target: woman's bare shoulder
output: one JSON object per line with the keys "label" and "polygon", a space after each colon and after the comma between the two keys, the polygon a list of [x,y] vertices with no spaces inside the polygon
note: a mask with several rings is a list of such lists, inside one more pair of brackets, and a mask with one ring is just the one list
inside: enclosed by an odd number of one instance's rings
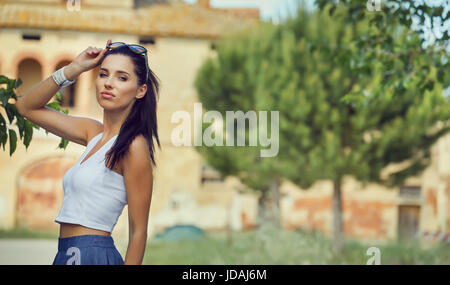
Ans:
{"label": "woman's bare shoulder", "polygon": [[89,141],[100,133],[103,132],[103,124],[97,120],[90,118],[85,118],[88,119],[90,121],[87,127],[87,142],[89,142]]}
{"label": "woman's bare shoulder", "polygon": [[148,143],[145,137],[141,134],[139,134],[133,139],[134,140],[130,143],[128,151],[124,157],[125,163],[132,164],[133,164],[137,162],[141,163],[145,163],[150,160],[149,149]]}

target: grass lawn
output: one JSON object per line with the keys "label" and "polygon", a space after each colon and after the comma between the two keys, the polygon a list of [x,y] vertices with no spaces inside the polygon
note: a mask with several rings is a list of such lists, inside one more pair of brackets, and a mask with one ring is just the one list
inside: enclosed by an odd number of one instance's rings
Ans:
{"label": "grass lawn", "polygon": [[[203,238],[196,240],[164,241],[153,239],[148,241],[143,264],[195,265],[200,264],[222,265],[227,264],[234,265],[241,264],[256,265],[273,264],[300,265],[317,264],[321,265],[332,264],[346,264],[365,265],[371,256],[365,255],[369,247],[379,247],[382,265],[400,264],[411,265],[450,265],[450,243],[435,243],[413,240],[409,242],[400,242],[368,243],[349,239],[345,240],[342,254],[334,258],[332,252],[332,244],[331,240],[319,232],[313,232],[277,230],[273,228],[268,228],[244,232],[233,232],[231,245],[228,246],[225,233],[207,233]],[[25,238],[52,239],[57,240],[58,232],[38,232],[25,229],[13,229],[11,230],[0,230],[0,238]]]}
{"label": "grass lawn", "polygon": [[6,238],[10,239],[19,238],[26,238],[47,239],[55,239],[57,240],[59,236],[59,232],[57,231],[39,231],[31,230],[24,228],[14,228],[12,229],[7,229],[9,230],[1,229],[0,230],[0,238]]}
{"label": "grass lawn", "polygon": [[203,239],[188,241],[157,241],[151,240],[148,245],[144,259],[144,264],[176,264],[187,265],[210,264],[219,265],[228,264],[232,265],[243,264],[255,265],[273,264],[300,265],[317,264],[321,265],[332,264],[344,264],[365,265],[371,256],[366,255],[368,248],[375,246],[380,249],[381,265],[409,264],[413,265],[436,264],[450,264],[450,244],[426,244],[415,241],[398,243],[394,242],[386,242],[382,244],[365,244],[354,240],[346,239],[341,256],[333,257],[331,240],[320,233],[310,233],[299,231],[256,230],[247,232],[233,232],[231,246],[227,246],[225,233],[208,233]]}

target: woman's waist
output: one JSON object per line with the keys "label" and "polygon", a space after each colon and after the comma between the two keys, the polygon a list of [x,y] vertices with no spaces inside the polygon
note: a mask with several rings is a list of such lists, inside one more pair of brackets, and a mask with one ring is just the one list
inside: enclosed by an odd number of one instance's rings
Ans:
{"label": "woman's waist", "polygon": [[96,235],[107,236],[111,236],[111,234],[112,233],[101,230],[90,228],[77,224],[66,223],[62,222],[61,224],[60,222],[60,232],[59,237],[62,238],[66,238],[75,236],[88,235]]}

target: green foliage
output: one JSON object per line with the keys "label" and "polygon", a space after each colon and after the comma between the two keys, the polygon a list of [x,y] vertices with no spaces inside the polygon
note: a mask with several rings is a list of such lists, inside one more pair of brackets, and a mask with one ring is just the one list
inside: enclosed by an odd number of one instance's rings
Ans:
{"label": "green foliage", "polygon": [[[381,33],[379,34],[371,33],[372,41],[364,42],[372,46],[374,42],[378,42],[376,38],[384,34],[388,36],[392,28],[400,25],[411,29],[416,23],[416,30],[420,35],[423,43],[427,40],[426,33],[432,33],[434,40],[438,45],[448,45],[450,31],[446,28],[449,22],[448,11],[445,7],[449,8],[450,4],[448,0],[433,1],[415,0],[386,0],[380,1],[380,10],[378,11],[372,9],[368,9],[369,1],[363,0],[342,0],[338,1],[316,0],[315,2],[320,9],[327,7],[330,15],[335,16],[338,7],[345,7],[345,22],[350,23],[358,22],[365,18],[373,16],[371,22]],[[392,42],[388,41],[380,44],[389,46]],[[440,30],[443,34],[435,34],[434,30]],[[367,39],[362,38],[362,43]]]}
{"label": "green foliage", "polygon": [[[18,100],[14,90],[18,88],[22,83],[21,79],[10,79],[6,76],[0,75],[0,85],[6,85],[6,88],[0,87],[0,97],[1,107],[5,110],[10,126],[15,122],[18,128],[20,139],[27,149],[32,139],[33,133],[33,128],[40,129],[40,127],[19,114],[14,103],[9,103],[10,99]],[[4,149],[9,137],[9,143],[10,147],[9,152],[11,157],[16,149],[17,148],[17,135],[15,129],[9,128],[5,119],[1,113],[0,115],[0,144]],[[56,95],[57,100],[46,105],[48,107],[67,114],[69,110],[60,108],[62,100],[59,91]],[[64,149],[67,147],[69,141],[64,139],[63,138],[57,147]],[[47,130],[44,131],[48,134]]]}
{"label": "green foliage", "polygon": [[[430,147],[437,139],[450,130],[448,122],[450,117],[448,100],[443,96],[443,86],[448,86],[448,78],[437,76],[448,68],[448,56],[433,48],[421,48],[418,35],[411,32],[405,27],[398,25],[385,32],[392,40],[392,50],[383,49],[378,46],[367,48],[359,45],[359,40],[369,34],[378,32],[370,16],[349,22],[347,7],[338,4],[332,17],[327,9],[309,14],[300,11],[298,16],[286,22],[280,29],[283,36],[273,41],[279,43],[278,56],[290,57],[289,65],[279,68],[289,70],[287,78],[281,73],[268,73],[265,82],[275,85],[280,82],[277,88],[264,88],[273,92],[267,96],[275,97],[280,104],[280,130],[283,141],[282,149],[289,151],[289,155],[297,158],[295,167],[287,167],[285,176],[305,188],[318,179],[328,179],[339,182],[344,174],[352,175],[362,182],[376,182],[390,186],[400,185],[407,177],[419,174],[430,162]],[[407,166],[383,178],[379,175],[388,164],[408,162]],[[282,37],[295,40],[285,41]],[[371,60],[362,61],[365,56]],[[293,169],[303,174],[299,176]]]}
{"label": "green foliage", "polygon": [[[353,28],[368,20],[368,28],[353,37],[352,43],[358,48],[348,54],[347,59],[358,71],[361,76],[371,76],[373,67],[378,65],[383,67],[382,83],[388,88],[397,85],[399,89],[411,87],[413,83],[416,92],[423,93],[428,89],[432,89],[437,80],[443,88],[448,87],[450,82],[448,54],[449,48],[449,32],[447,28],[449,23],[448,11],[444,14],[444,6],[449,7],[449,1],[434,1],[434,3],[414,0],[406,1],[390,0],[381,2],[381,11],[369,11],[366,6],[368,1],[357,1],[347,0],[336,2],[331,1],[315,0],[316,4],[321,10],[330,14],[334,22],[343,22],[348,26]],[[357,102],[361,102],[367,99],[359,92],[354,92],[345,98]],[[372,96],[386,96],[386,90],[380,86],[371,90]],[[436,74],[432,76],[426,76],[430,70],[430,66],[434,66]],[[442,32],[436,33],[436,29]]]}
{"label": "green foliage", "polygon": [[60,236],[58,231],[53,231],[49,230],[45,231],[41,230],[31,230],[25,227],[15,227],[17,228],[7,229],[0,229],[0,239],[4,238],[5,239],[56,239]]}
{"label": "green foliage", "polygon": [[369,242],[363,242],[349,239],[344,242],[342,253],[336,257],[332,255],[332,242],[330,238],[318,232],[295,230],[290,231],[271,229],[262,231],[258,229],[244,232],[233,232],[232,244],[227,246],[225,233],[209,233],[203,238],[195,241],[185,240],[175,242],[169,241],[157,241],[151,240],[148,244],[143,264],[169,264],[173,265],[180,264],[230,265],[245,264],[253,265],[257,264],[296,265],[310,265],[315,264],[319,265],[340,264],[366,265],[370,257],[367,253],[368,248],[375,246],[380,249],[381,257],[381,265],[395,265],[450,264],[450,248],[448,244],[436,244],[430,245],[422,244],[417,240],[413,240],[409,243],[391,241],[383,243]]}
{"label": "green foliage", "polygon": [[[270,111],[275,110],[266,104],[261,104],[256,96],[261,78],[260,67],[266,63],[265,58],[272,48],[271,41],[272,35],[276,30],[272,24],[262,24],[261,29],[244,31],[239,34],[232,35],[232,39],[226,39],[218,43],[218,57],[214,59],[208,59],[201,68],[198,73],[195,83],[203,107],[208,110],[217,110],[225,120],[227,111],[268,111],[268,121],[270,126]],[[196,147],[212,167],[216,168],[225,176],[232,175],[240,178],[243,183],[252,189],[265,192],[269,190],[271,182],[280,176],[277,169],[278,157],[260,158],[260,147],[249,146],[250,129],[246,127],[245,136],[245,146],[237,146],[237,135],[235,134],[234,146],[220,146],[214,147],[202,146]],[[270,138],[272,134],[271,130],[267,130]],[[204,124],[203,130],[210,125]],[[224,133],[226,127],[224,122]]]}
{"label": "green foliage", "polygon": [[[398,22],[390,22],[386,25],[376,25],[378,14],[361,12],[365,16],[352,17],[346,5],[329,5],[310,14],[301,6],[296,16],[277,26],[264,23],[262,27],[247,33],[226,39],[218,45],[217,58],[209,59],[199,71],[196,84],[200,100],[207,109],[219,110],[224,116],[225,110],[278,110],[280,114],[280,152],[276,158],[258,158],[257,153],[237,147],[202,147],[201,151],[212,165],[222,172],[225,167],[234,171],[223,174],[251,177],[267,188],[267,182],[276,177],[283,177],[306,189],[319,179],[327,179],[339,182],[344,175],[352,175],[363,182],[375,182],[391,186],[400,185],[407,177],[417,175],[430,164],[430,146],[450,130],[449,122],[450,114],[449,102],[443,95],[443,89],[449,85],[448,66],[448,55],[438,47],[421,47],[420,35]],[[381,176],[382,171],[387,165],[404,163],[396,172]],[[370,41],[369,37],[382,37],[383,41],[374,43]]]}

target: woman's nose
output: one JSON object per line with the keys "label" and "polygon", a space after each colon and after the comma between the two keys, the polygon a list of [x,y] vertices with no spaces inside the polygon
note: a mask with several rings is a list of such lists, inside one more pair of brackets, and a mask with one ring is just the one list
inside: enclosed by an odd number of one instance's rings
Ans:
{"label": "woman's nose", "polygon": [[110,77],[108,77],[105,81],[105,87],[112,87],[113,81],[114,80]]}

